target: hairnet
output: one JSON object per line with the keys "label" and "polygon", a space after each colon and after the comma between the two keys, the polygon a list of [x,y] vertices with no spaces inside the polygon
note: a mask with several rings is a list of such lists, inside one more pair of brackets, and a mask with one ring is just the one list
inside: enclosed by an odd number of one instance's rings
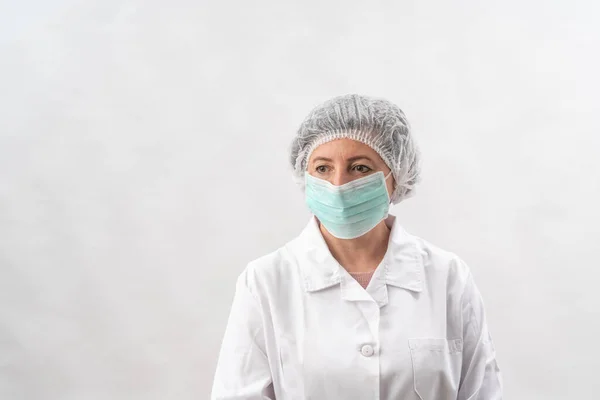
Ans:
{"label": "hairnet", "polygon": [[336,139],[346,138],[356,140],[369,146],[377,152],[390,169],[395,180],[395,188],[390,200],[395,204],[412,195],[415,184],[418,182],[420,173],[420,155],[416,144],[413,139],[408,121],[401,109],[387,100],[353,94],[333,98],[313,109],[302,123],[292,144],[290,159],[297,182],[302,186],[304,185],[304,176],[311,153],[320,145]]}

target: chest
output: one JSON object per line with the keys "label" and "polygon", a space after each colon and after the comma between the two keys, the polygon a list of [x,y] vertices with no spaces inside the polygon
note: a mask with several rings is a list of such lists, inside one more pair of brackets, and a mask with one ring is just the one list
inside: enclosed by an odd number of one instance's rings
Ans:
{"label": "chest", "polygon": [[[274,309],[270,346],[275,385],[288,398],[322,398],[419,399],[418,392],[423,400],[426,393],[435,393],[436,399],[447,398],[439,393],[448,393],[448,399],[456,392],[460,375],[461,354],[459,320],[447,303],[445,294],[432,295],[426,291],[418,293],[400,288],[385,286],[385,305],[376,291],[372,297],[355,282],[356,287],[346,288],[339,285],[318,292],[290,291],[287,300]],[[363,290],[363,295],[351,300],[344,298],[344,290]],[[432,385],[438,389],[432,392]]]}

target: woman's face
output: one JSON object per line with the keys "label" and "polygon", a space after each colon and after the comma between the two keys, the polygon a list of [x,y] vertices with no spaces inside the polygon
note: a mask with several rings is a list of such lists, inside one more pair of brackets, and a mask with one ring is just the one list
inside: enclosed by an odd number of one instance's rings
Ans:
{"label": "woman's face", "polygon": [[[359,178],[381,171],[387,176],[390,170],[378,154],[370,147],[360,142],[345,138],[331,141],[317,147],[312,153],[309,160],[307,169],[310,175],[326,180],[335,185],[339,186]],[[391,177],[386,180],[387,191],[391,195],[394,191],[394,179]]]}

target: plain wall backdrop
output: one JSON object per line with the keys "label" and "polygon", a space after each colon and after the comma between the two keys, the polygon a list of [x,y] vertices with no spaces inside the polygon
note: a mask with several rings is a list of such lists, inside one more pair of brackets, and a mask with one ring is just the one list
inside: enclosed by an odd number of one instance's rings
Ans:
{"label": "plain wall backdrop", "polygon": [[483,296],[503,375],[507,399],[528,400],[590,399],[600,391],[599,311],[600,187],[600,4],[596,1],[262,1],[208,2],[200,0],[7,1],[0,2],[0,400],[207,399],[237,276],[249,261],[276,249],[298,234],[310,217],[288,166],[288,147],[298,125],[313,106],[337,94],[358,93],[388,98],[405,110],[423,154],[423,179],[415,197],[392,208],[408,231],[461,256],[471,267]]}

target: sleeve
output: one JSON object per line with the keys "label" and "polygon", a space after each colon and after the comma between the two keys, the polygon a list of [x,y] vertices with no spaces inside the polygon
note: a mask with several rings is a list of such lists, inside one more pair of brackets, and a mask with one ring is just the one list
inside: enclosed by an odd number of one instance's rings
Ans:
{"label": "sleeve", "polygon": [[247,270],[238,279],[233,302],[219,355],[212,390],[211,400],[275,400],[271,375],[265,348],[263,321],[258,301],[250,291],[247,284]]}
{"label": "sleeve", "polygon": [[487,326],[483,301],[470,272],[469,273],[461,301],[463,328],[463,356],[461,377],[457,400],[502,400],[502,377],[496,361],[496,354],[492,339]]}

